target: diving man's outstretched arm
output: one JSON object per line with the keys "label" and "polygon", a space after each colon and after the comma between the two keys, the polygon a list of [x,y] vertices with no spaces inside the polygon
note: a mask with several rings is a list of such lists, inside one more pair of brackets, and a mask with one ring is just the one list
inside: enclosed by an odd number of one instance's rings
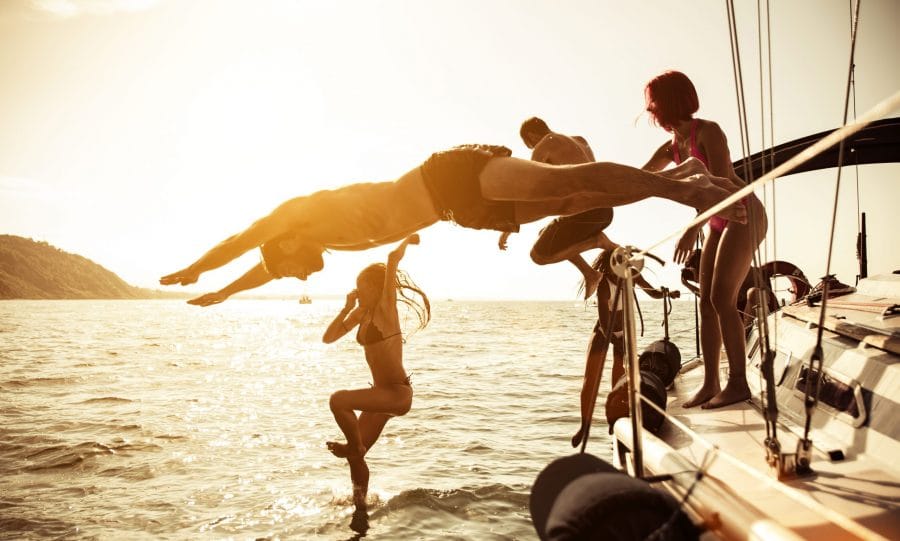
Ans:
{"label": "diving man's outstretched arm", "polygon": [[206,253],[195,262],[186,268],[160,278],[160,284],[165,285],[179,284],[186,285],[196,282],[202,273],[222,266],[250,250],[283,232],[276,219],[269,215],[255,222],[247,229],[222,241]]}
{"label": "diving man's outstretched arm", "polygon": [[259,263],[239,278],[217,292],[209,293],[187,301],[190,304],[204,307],[220,303],[228,299],[232,295],[241,291],[252,289],[263,285],[274,279],[265,269],[262,263]]}

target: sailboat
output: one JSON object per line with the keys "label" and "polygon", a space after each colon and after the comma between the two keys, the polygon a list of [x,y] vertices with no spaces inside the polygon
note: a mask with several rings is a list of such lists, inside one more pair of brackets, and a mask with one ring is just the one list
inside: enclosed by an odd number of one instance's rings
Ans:
{"label": "sailboat", "polygon": [[[680,407],[703,380],[702,364],[696,360],[683,365],[660,404],[645,394],[641,367],[637,359],[632,303],[625,305],[630,412],[614,421],[611,465],[584,452],[554,461],[543,470],[533,485],[530,505],[534,525],[541,539],[615,538],[620,539],[730,539],[791,540],[900,539],[900,323],[900,269],[867,277],[864,234],[860,240],[860,282],[835,296],[835,280],[828,276],[803,298],[770,314],[760,306],[757,326],[748,334],[746,372],[753,395],[750,400],[715,410]],[[819,133],[776,146],[747,158],[751,179],[784,178],[794,173],[852,165],[900,162],[900,119],[865,120],[865,124]],[[627,283],[630,265],[639,271],[642,260],[637,249],[625,249],[619,254]],[[900,103],[900,92],[886,100],[888,113]]]}
{"label": "sailboat", "polygon": [[[753,392],[752,400],[717,410],[687,409],[679,407],[701,383],[703,375],[699,362],[685,364],[668,392],[665,423],[653,434],[643,430],[638,445],[633,417],[619,419],[614,426],[614,465],[642,477],[662,476],[667,479],[658,485],[678,498],[685,498],[683,509],[715,537],[726,539],[899,539],[900,531],[900,417],[900,273],[863,277],[851,293],[825,299],[827,309],[821,314],[821,291],[814,290],[798,303],[789,305],[766,317],[772,343],[768,356],[763,345],[766,331],[752,330],[747,341],[747,378]],[[900,119],[887,119],[870,125],[845,143],[863,163],[900,162]],[[822,133],[775,147],[777,159],[783,160],[822,138]],[[835,166],[836,152],[806,166],[810,170]],[[634,454],[638,447],[643,456],[636,466]]]}

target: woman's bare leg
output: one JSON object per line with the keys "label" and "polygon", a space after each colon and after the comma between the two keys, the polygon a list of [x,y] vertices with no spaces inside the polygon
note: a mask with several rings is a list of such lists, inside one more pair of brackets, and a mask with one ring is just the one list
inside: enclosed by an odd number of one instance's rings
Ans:
{"label": "woman's bare leg", "polygon": [[[391,415],[367,412],[361,412],[358,419],[359,432],[361,441],[367,452],[377,440],[381,433],[386,423],[391,417]],[[328,441],[326,443],[327,447],[336,457],[345,458],[348,456],[347,445],[338,442]]]}
{"label": "woman's bare leg", "polygon": [[699,278],[700,292],[700,339],[704,365],[704,379],[701,386],[692,397],[683,403],[681,407],[690,408],[704,403],[720,392],[719,369],[719,358],[722,345],[722,338],[719,326],[719,319],[710,297],[717,251],[720,239],[720,232],[710,231],[710,235],[703,247],[700,264],[700,274]]}
{"label": "woman's bare leg", "polygon": [[[766,218],[764,212],[757,212],[756,225],[729,223],[722,234],[717,253],[711,293],[711,300],[718,314],[720,329],[729,364],[729,375],[725,388],[705,404],[703,408],[716,408],[749,399],[751,394],[746,379],[746,356],[744,328],[740,313],[737,308],[737,294],[751,264],[753,252],[761,240],[766,227]],[[757,201],[749,204],[759,205]]]}
{"label": "woman's bare leg", "polygon": [[369,481],[369,469],[363,456],[352,456],[347,458],[350,469],[351,479],[353,490],[353,497],[354,505],[358,508],[365,508],[366,504],[367,492]]}
{"label": "woman's bare leg", "polygon": [[[596,395],[608,351],[608,343],[603,332],[595,330],[592,335],[586,356],[586,362],[582,389],[580,395],[581,426],[571,440],[572,447],[577,447],[581,443],[586,429],[591,421],[596,402]],[[599,319],[598,323],[602,324]]]}
{"label": "woman's bare leg", "polygon": [[366,389],[344,390],[333,393],[330,399],[330,406],[336,421],[347,439],[347,456],[364,455],[367,450],[361,432],[360,423],[356,416],[355,411],[393,415],[404,415],[410,408],[412,396],[412,389],[404,385],[392,385],[390,386],[378,386]]}
{"label": "woman's bare leg", "polygon": [[[564,166],[553,166],[515,158],[494,158],[487,163],[480,176],[482,194],[486,199],[497,200],[531,202],[562,200],[572,204],[572,213],[603,207],[621,206],[654,196],[669,199],[702,210],[708,209],[738,189],[735,185],[714,183],[708,175],[700,174],[677,180],[624,165],[607,162],[601,162]],[[746,211],[742,205],[733,205],[720,213],[724,217],[731,220],[746,221]],[[553,210],[548,210],[545,216],[556,215]]]}
{"label": "woman's bare leg", "polygon": [[[337,456],[343,454],[347,459],[350,469],[355,505],[359,508],[364,507],[368,488],[369,470],[364,457],[369,446],[376,440],[389,416],[394,415],[404,415],[410,408],[412,396],[412,388],[402,385],[393,385],[346,391],[337,391],[330,397],[330,406],[336,421],[347,439],[347,443],[343,446],[334,442],[327,442],[328,449]],[[364,411],[358,420],[354,410]]]}
{"label": "woman's bare leg", "polygon": [[602,231],[599,235],[570,245],[553,253],[541,253],[534,247],[530,253],[532,260],[539,265],[554,264],[566,260],[573,264],[583,276],[585,283],[584,299],[588,299],[596,293],[601,274],[583,259],[580,253],[597,248],[606,249],[616,246]]}

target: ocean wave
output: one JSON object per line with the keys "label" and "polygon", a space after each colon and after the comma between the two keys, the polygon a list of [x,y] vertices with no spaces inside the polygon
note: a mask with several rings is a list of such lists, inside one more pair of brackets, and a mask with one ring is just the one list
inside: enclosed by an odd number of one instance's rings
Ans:
{"label": "ocean wave", "polygon": [[45,518],[40,518],[32,519],[21,517],[6,518],[0,517],[0,539],[15,539],[19,540],[26,539],[60,538],[75,534],[78,530],[77,526],[73,524],[55,519]]}
{"label": "ocean wave", "polygon": [[443,490],[419,488],[404,491],[388,500],[385,504],[374,511],[371,518],[376,519],[381,515],[401,512],[409,508],[422,507],[454,514],[465,514],[470,506],[487,501],[511,504],[516,506],[528,504],[528,487],[524,485],[518,486],[510,486],[502,484],[492,484],[485,486]]}
{"label": "ocean wave", "polygon": [[24,471],[34,472],[63,469],[74,467],[95,456],[115,454],[112,448],[97,442],[85,442],[73,446],[67,445],[57,445],[35,451],[26,455],[25,459],[35,463],[25,466]]}
{"label": "ocean wave", "polygon": [[17,449],[20,459],[26,463],[20,471],[36,472],[74,468],[96,457],[110,455],[117,455],[123,457],[131,457],[136,453],[161,451],[162,447],[153,443],[133,442],[120,441],[113,444],[105,444],[98,442],[84,442],[72,445],[59,444],[37,449],[32,447],[27,450],[21,446]]}
{"label": "ocean wave", "polygon": [[127,403],[134,402],[133,400],[129,399],[112,396],[104,397],[87,399],[76,403],[79,404],[85,404],[108,403]]}
{"label": "ocean wave", "polygon": [[9,388],[11,389],[38,386],[65,385],[76,383],[80,379],[72,377],[39,377],[37,378],[15,379],[0,382],[0,388]]}

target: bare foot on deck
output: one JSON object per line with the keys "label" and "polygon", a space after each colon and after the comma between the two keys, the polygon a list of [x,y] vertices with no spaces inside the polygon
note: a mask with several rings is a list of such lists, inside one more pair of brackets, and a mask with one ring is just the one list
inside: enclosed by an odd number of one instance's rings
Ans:
{"label": "bare foot on deck", "polygon": [[741,381],[729,381],[724,389],[702,405],[702,409],[711,409],[725,406],[747,400],[751,397],[750,389],[745,380]]}
{"label": "bare foot on deck", "polygon": [[694,395],[694,396],[686,401],[682,405],[683,408],[689,408],[704,404],[710,400],[719,393],[720,390],[718,386],[707,388],[706,386],[702,386]]}
{"label": "bare foot on deck", "polygon": [[[335,456],[339,458],[347,458],[351,456],[348,444],[344,444],[332,441],[327,441],[326,445],[329,451]],[[360,445],[360,447],[355,455],[361,457],[365,455],[366,451],[364,446]]]}

